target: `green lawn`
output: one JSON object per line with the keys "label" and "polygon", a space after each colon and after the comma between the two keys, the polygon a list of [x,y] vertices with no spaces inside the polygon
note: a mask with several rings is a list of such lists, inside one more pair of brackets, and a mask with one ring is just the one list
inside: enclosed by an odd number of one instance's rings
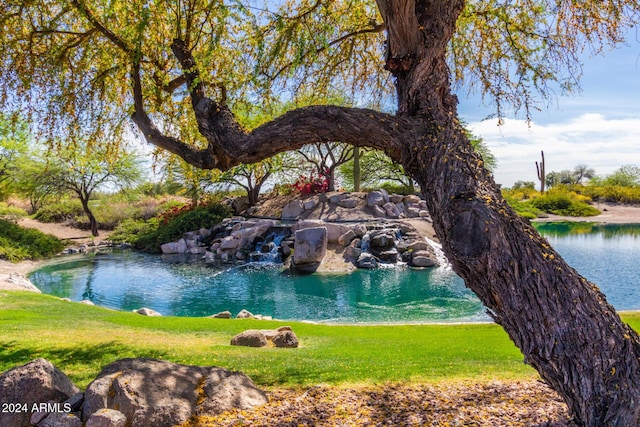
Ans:
{"label": "green lawn", "polygon": [[[23,292],[0,292],[0,372],[40,357],[50,360],[83,389],[97,375],[102,366],[123,357],[151,357],[184,364],[213,365],[245,372],[260,386],[307,386],[321,383],[338,384],[368,384],[400,381],[435,382],[446,380],[473,380],[531,378],[537,374],[524,364],[522,356],[499,326],[487,324],[453,325],[358,326],[336,326],[289,322],[167,317],[148,317],[63,301],[50,296]],[[263,348],[259,349],[230,346],[229,342],[234,335],[244,330],[276,328],[284,324],[291,325],[301,341],[301,347],[296,349]],[[636,328],[640,325],[640,315],[635,314],[624,317]]]}

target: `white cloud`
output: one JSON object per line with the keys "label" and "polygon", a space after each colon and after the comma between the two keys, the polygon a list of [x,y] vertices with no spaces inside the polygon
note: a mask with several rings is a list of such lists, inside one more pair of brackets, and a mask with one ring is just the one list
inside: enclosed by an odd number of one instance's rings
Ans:
{"label": "white cloud", "polygon": [[540,150],[544,151],[547,172],[571,169],[581,163],[595,169],[597,174],[603,176],[626,164],[640,165],[640,116],[613,119],[601,114],[588,113],[556,123],[540,124],[533,122],[529,124],[525,120],[506,119],[500,127],[496,119],[469,123],[468,126],[475,135],[482,137],[499,162],[494,173],[496,181],[506,187],[519,180],[537,182],[535,161],[540,161]]}

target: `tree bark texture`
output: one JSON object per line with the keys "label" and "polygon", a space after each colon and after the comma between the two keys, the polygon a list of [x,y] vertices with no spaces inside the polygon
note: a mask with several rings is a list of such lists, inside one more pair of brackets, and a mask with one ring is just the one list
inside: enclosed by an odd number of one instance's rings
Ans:
{"label": "tree bark texture", "polygon": [[490,314],[505,330],[524,355],[524,360],[538,371],[543,379],[564,398],[577,424],[587,426],[640,426],[640,340],[635,332],[622,321],[601,292],[566,263],[533,228],[517,216],[501,197],[500,191],[474,151],[457,119],[457,99],[451,92],[446,56],[446,49],[464,4],[464,0],[377,0],[388,31],[386,67],[395,77],[398,95],[398,113],[394,116],[369,110],[326,106],[309,107],[292,111],[248,133],[241,131],[229,109],[204,96],[193,59],[177,40],[173,51],[182,63],[200,130],[210,143],[209,148],[198,152],[178,141],[167,139],[152,129],[134,85],[134,94],[138,100],[133,118],[151,142],[168,149],[203,167],[227,168],[236,163],[252,163],[286,150],[296,149],[307,143],[338,141],[381,149],[393,159],[400,162],[421,187],[434,221],[434,228],[454,269],[485,304]]}

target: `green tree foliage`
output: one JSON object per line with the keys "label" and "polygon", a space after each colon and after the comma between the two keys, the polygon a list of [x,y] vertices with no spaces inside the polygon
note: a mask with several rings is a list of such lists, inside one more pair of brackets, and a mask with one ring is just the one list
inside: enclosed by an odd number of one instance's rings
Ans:
{"label": "green tree foliage", "polygon": [[80,200],[83,209],[89,220],[93,237],[98,235],[98,223],[89,205],[89,201],[96,189],[112,187],[111,189],[128,187],[140,180],[141,172],[137,159],[133,153],[123,150],[115,154],[109,151],[108,146],[94,145],[84,142],[81,146],[75,145],[60,148],[56,153],[52,153],[43,170],[34,179],[37,187],[49,189],[56,192],[71,192]]}
{"label": "green tree foliage", "polygon": [[3,200],[12,192],[16,190],[16,185],[20,178],[22,168],[26,167],[29,160],[29,136],[26,122],[14,119],[3,114],[0,114],[0,199]]}
{"label": "green tree foliage", "polygon": [[[436,232],[454,268],[521,349],[525,358],[566,401],[576,422],[588,426],[640,424],[640,337],[623,323],[598,289],[571,269],[540,236],[509,209],[460,124],[452,84],[461,84],[479,90],[501,116],[507,109],[530,116],[540,100],[576,86],[581,73],[579,56],[586,48],[598,52],[621,41],[631,25],[640,22],[640,5],[637,0],[560,1],[554,0],[444,0],[330,1],[288,0],[276,3],[188,1],[114,0],[107,2],[91,0],[5,0],[0,8],[1,36],[0,101],[4,110],[24,109],[43,137],[74,142],[106,133],[115,135],[130,116],[146,140],[177,155],[196,167],[227,169],[242,163],[250,164],[309,143],[338,142],[379,149],[399,163],[424,191]],[[294,99],[297,93],[312,93],[324,96],[337,91],[365,101],[394,91],[398,105],[393,114],[361,108],[321,105],[294,109],[248,132],[232,115],[237,106]]]}

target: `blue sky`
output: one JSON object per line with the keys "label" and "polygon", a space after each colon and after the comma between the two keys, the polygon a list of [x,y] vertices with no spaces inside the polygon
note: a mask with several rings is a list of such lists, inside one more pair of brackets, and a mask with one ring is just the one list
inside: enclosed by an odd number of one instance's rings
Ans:
{"label": "blue sky", "polygon": [[547,172],[571,169],[579,164],[585,164],[595,169],[597,175],[606,176],[624,164],[640,165],[640,29],[630,31],[627,43],[599,57],[584,56],[583,63],[582,92],[574,95],[558,96],[552,104],[533,114],[531,124],[520,118],[507,116],[503,125],[498,127],[497,119],[482,120],[494,112],[489,106],[483,106],[479,97],[467,97],[459,92],[459,113],[475,134],[483,138],[498,160],[498,165],[494,173],[497,182],[507,187],[519,180],[537,182],[535,162],[540,160],[540,151],[544,149]]}

